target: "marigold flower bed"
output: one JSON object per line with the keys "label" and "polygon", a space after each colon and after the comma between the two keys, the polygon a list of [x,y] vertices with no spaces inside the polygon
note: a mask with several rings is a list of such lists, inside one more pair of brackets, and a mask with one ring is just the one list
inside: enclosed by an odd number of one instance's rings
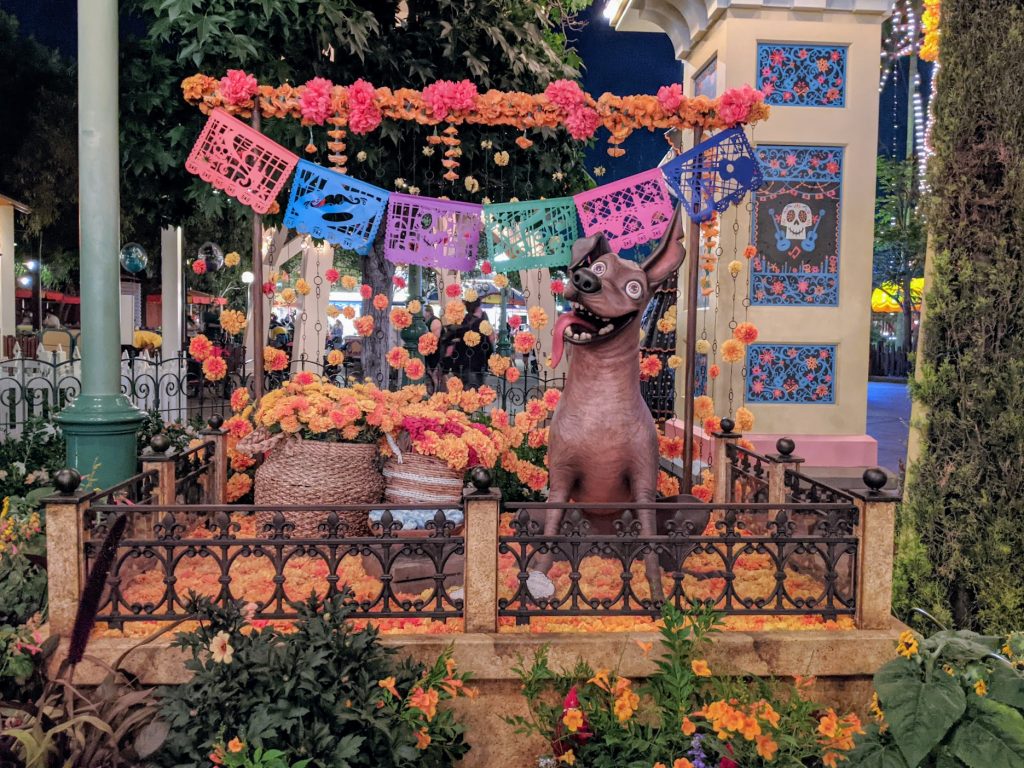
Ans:
{"label": "marigold flower bed", "polygon": [[[517,625],[512,617],[500,618],[500,631],[514,633],[569,633],[657,631],[661,620],[632,616],[582,617],[551,617],[535,617],[527,624]],[[724,628],[733,631],[794,630],[849,630],[855,628],[851,616],[832,621],[813,615],[788,616],[730,616],[725,619]],[[254,602],[268,599],[274,590],[274,566],[266,557],[236,557],[230,569],[232,593],[238,598]],[[328,587],[328,566],[322,558],[293,557],[284,565],[285,591],[289,598],[300,602],[314,591],[322,595]],[[734,563],[735,587],[740,596],[753,598],[770,596],[775,586],[774,567],[768,555],[743,555]],[[186,595],[191,591],[214,598],[221,590],[219,565],[210,557],[183,558],[175,571],[177,594]],[[620,591],[621,564],[613,558],[587,557],[581,564],[581,582],[588,597],[611,598]],[[356,625],[375,624],[383,634],[453,634],[463,632],[463,619],[443,621],[421,618],[368,618],[355,621]],[[721,563],[707,555],[691,555],[686,562],[688,573],[682,582],[688,595],[706,600],[718,594],[724,585],[721,577],[701,578],[691,574],[720,570]],[[339,563],[338,575],[354,592],[357,600],[372,602],[381,591],[381,580],[367,572],[360,557],[348,556]],[[156,568],[133,575],[121,590],[126,603],[157,604],[165,590],[163,570]],[[94,632],[103,637],[145,637],[161,626],[161,621],[128,621],[120,631],[100,622]],[[786,587],[793,597],[813,597],[823,592],[822,583],[810,576],[787,569]],[[513,554],[499,556],[499,597],[512,598],[518,583],[518,572]],[[555,562],[550,574],[558,595],[566,594],[570,586],[570,565],[565,562]],[[643,564],[635,561],[632,565],[632,587],[640,598],[650,597]],[[256,537],[255,520],[248,516],[237,520],[242,528],[235,534],[239,539]],[[212,533],[201,525],[189,532],[186,539],[212,538]],[[427,599],[433,590],[427,589],[417,594],[398,593],[398,600]],[[449,593],[461,586],[461,576],[450,576],[446,585]],[[504,515],[501,534],[510,535],[510,515]],[[667,593],[672,588],[672,576],[663,573],[662,579]],[[269,622],[286,630],[290,625],[289,621]]]}

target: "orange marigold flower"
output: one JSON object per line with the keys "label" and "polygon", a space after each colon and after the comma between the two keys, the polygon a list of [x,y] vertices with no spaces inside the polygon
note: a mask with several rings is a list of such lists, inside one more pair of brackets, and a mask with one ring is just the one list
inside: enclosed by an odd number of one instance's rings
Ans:
{"label": "orange marigold flower", "polygon": [[694,414],[697,419],[703,421],[714,416],[714,404],[712,398],[706,395],[701,395],[694,399]]}
{"label": "orange marigold flower", "polygon": [[409,352],[403,347],[396,346],[391,348],[388,352],[386,358],[388,363],[394,368],[403,368],[409,360],[410,358]]}
{"label": "orange marigold flower", "polygon": [[373,297],[372,304],[374,308],[380,311],[386,310],[390,303],[389,298],[383,294],[378,294]]}
{"label": "orange marigold flower", "polygon": [[530,326],[537,330],[541,330],[548,325],[549,319],[545,310],[539,306],[532,306],[528,308],[527,314]]}
{"label": "orange marigold flower", "polygon": [[227,362],[221,357],[211,355],[204,360],[203,365],[203,372],[206,379],[212,381],[217,381],[221,380],[226,376],[227,370]]}
{"label": "orange marigold flower", "polygon": [[693,764],[689,759],[685,758],[677,758],[673,763],[673,768],[693,768]]}
{"label": "orange marigold flower", "polygon": [[508,383],[514,383],[519,380],[521,374],[518,368],[511,366],[506,370],[505,374],[505,378]]}
{"label": "orange marigold flower", "polygon": [[316,382],[317,378],[316,375],[309,371],[300,371],[294,376],[293,381],[301,386],[308,386]]}
{"label": "orange marigold flower", "polygon": [[712,379],[716,379],[720,376],[721,371],[720,367],[716,364],[712,364],[708,369],[708,376]]}
{"label": "orange marigold flower", "polygon": [[421,687],[417,687],[410,695],[408,701],[409,708],[421,710],[429,722],[436,714],[436,710],[439,699],[439,695],[437,691],[432,689],[426,691]]}
{"label": "orange marigold flower", "polygon": [[750,259],[757,255],[757,248],[753,245],[747,245],[744,250],[743,254],[745,258]]}
{"label": "orange marigold flower", "polygon": [[758,755],[768,761],[772,761],[779,747],[772,737],[767,735],[756,736],[757,752]]}
{"label": "orange marigold flower", "polygon": [[691,668],[694,674],[699,677],[711,677],[711,671],[706,661],[707,660],[700,659],[691,661]]}
{"label": "orange marigold flower", "polygon": [[268,371],[274,372],[284,370],[288,365],[289,360],[287,355],[283,350],[272,347],[264,347],[264,368]]}
{"label": "orange marigold flower", "polygon": [[662,363],[659,357],[655,355],[649,355],[642,358],[640,364],[640,375],[641,379],[649,379],[658,375],[662,369]]}
{"label": "orange marigold flower", "polygon": [[406,363],[404,368],[405,374],[409,379],[415,381],[421,379],[425,373],[425,364],[420,358],[412,358]]}
{"label": "orange marigold flower", "polygon": [[228,502],[231,503],[246,495],[252,489],[252,479],[249,475],[239,472],[231,476],[227,481],[225,487],[225,495]]}
{"label": "orange marigold flower", "polygon": [[227,749],[229,752],[236,753],[242,752],[245,748],[245,743],[240,740],[239,738],[235,737],[230,740],[227,745]]}
{"label": "orange marigold flower", "polygon": [[550,411],[554,411],[558,404],[562,393],[557,389],[552,388],[545,391],[542,398],[544,404]]}
{"label": "orange marigold flower", "polygon": [[503,376],[508,369],[511,363],[510,358],[497,354],[492,354],[488,360],[488,369],[496,376]]}
{"label": "orange marigold flower", "polygon": [[752,430],[754,426],[754,416],[752,412],[745,407],[741,406],[736,410],[735,417],[736,427],[739,431],[744,432]]}
{"label": "orange marigold flower", "polygon": [[536,343],[536,338],[533,333],[526,331],[521,331],[515,335],[514,344],[514,348],[517,353],[522,354],[526,354],[532,350]]}
{"label": "orange marigold flower", "polygon": [[196,361],[201,362],[205,361],[212,352],[213,348],[212,342],[203,334],[198,334],[191,339],[189,345],[189,353]]}
{"label": "orange marigold flower", "polygon": [[745,351],[745,345],[737,339],[733,338],[725,340],[721,346],[721,351],[722,359],[726,362],[733,363],[737,362],[743,358]]}
{"label": "orange marigold flower", "polygon": [[733,337],[744,344],[750,344],[757,340],[758,336],[758,329],[753,323],[747,322],[742,322],[737,325],[733,332]]}
{"label": "orange marigold flower", "polygon": [[251,396],[245,387],[239,387],[232,392],[230,399],[231,410],[236,413],[242,411],[249,402]]}
{"label": "orange marigold flower", "polygon": [[247,325],[245,314],[237,310],[226,310],[221,313],[220,320],[222,328],[228,333],[232,335],[236,335],[244,331]]}
{"label": "orange marigold flower", "polygon": [[354,322],[356,330],[361,336],[368,337],[373,334],[374,326],[374,318],[370,315],[365,315],[357,318]]}
{"label": "orange marigold flower", "polygon": [[344,306],[341,311],[342,316],[350,320],[354,319],[356,315],[356,311],[354,307],[350,306]]}
{"label": "orange marigold flower", "polygon": [[357,281],[355,277],[351,275],[343,275],[340,281],[342,287],[346,290],[351,291],[355,289],[357,284]]}
{"label": "orange marigold flower", "polygon": [[311,288],[309,284],[305,279],[300,278],[296,281],[295,288],[297,293],[304,296],[309,294],[311,292]]}
{"label": "orange marigold flower", "polygon": [[524,135],[516,138],[515,142],[519,148],[524,149],[529,149],[533,145],[533,141]]}
{"label": "orange marigold flower", "polygon": [[366,284],[362,284],[360,287],[360,294],[363,299],[370,299],[373,295],[373,289],[370,285]]}
{"label": "orange marigold flower", "polygon": [[420,354],[425,355],[430,355],[437,351],[438,347],[438,337],[432,333],[428,332],[421,335],[418,339],[417,347]]}
{"label": "orange marigold flower", "polygon": [[681,728],[682,733],[687,736],[693,735],[696,731],[696,726],[693,722],[689,717],[684,717],[682,721]]}
{"label": "orange marigold flower", "polygon": [[339,350],[330,350],[327,356],[327,363],[331,366],[340,366],[344,361],[344,354]]}
{"label": "orange marigold flower", "polygon": [[411,326],[413,319],[412,313],[407,309],[399,307],[391,310],[390,317],[391,323],[397,330],[403,330]]}

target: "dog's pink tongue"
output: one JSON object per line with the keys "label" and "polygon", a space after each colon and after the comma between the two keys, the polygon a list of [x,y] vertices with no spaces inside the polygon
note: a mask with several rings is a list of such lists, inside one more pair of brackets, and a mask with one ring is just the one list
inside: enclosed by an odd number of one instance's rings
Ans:
{"label": "dog's pink tongue", "polygon": [[562,358],[564,347],[564,330],[574,323],[585,326],[595,332],[597,331],[590,323],[577,316],[574,312],[570,311],[559,316],[553,327],[552,354],[552,365],[557,366]]}

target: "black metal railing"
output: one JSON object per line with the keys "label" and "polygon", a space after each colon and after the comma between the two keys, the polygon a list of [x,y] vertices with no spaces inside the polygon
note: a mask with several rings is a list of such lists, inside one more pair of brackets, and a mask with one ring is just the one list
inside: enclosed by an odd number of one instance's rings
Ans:
{"label": "black metal railing", "polygon": [[[533,617],[569,616],[656,615],[665,600],[680,607],[699,600],[731,615],[817,615],[828,618],[856,612],[858,538],[854,535],[860,514],[855,506],[843,504],[790,505],[670,503],[643,505],[657,518],[657,534],[651,534],[639,520],[645,513],[634,503],[616,512],[603,505],[554,505],[536,503],[505,506],[512,513],[511,534],[499,537],[499,554],[512,556],[516,573],[515,593],[499,598],[499,615],[526,622]],[[544,534],[544,520],[552,507],[564,515],[556,535]]]}
{"label": "black metal railing", "polygon": [[175,464],[175,496],[177,503],[191,505],[201,503],[204,499],[213,465],[215,453],[215,443],[211,440],[207,440],[195,447],[176,455],[173,460]]}
{"label": "black metal railing", "polygon": [[94,491],[86,497],[93,509],[104,507],[118,507],[126,505],[148,505],[153,502],[158,485],[158,472],[154,470],[148,470],[136,474],[108,488]]}
{"label": "black metal railing", "polygon": [[796,504],[837,504],[854,505],[854,497],[850,494],[809,477],[795,470],[787,469],[784,476],[784,483],[787,490],[787,501]]}
{"label": "black metal railing", "polygon": [[[434,511],[421,530],[406,531],[388,505],[309,506],[189,505],[134,507],[94,505],[86,519],[84,556],[89,570],[117,513],[137,517],[118,545],[97,618],[116,628],[129,621],[171,621],[188,616],[189,592],[204,595],[220,605],[237,599],[255,604],[255,619],[293,619],[311,591],[331,597],[347,587],[354,590],[352,601],[358,619],[418,618],[445,621],[463,616],[462,580],[465,543],[461,525],[450,520],[443,509],[432,506],[402,505],[401,509]],[[372,510],[383,510],[363,535],[351,536],[346,520],[362,515],[364,520]],[[298,516],[316,516],[316,535],[296,534],[296,530],[311,530],[310,525],[295,526]]]}
{"label": "black metal railing", "polygon": [[736,502],[746,502],[763,503],[769,501],[768,470],[768,458],[741,447],[730,441],[726,446],[726,456],[728,461],[729,487],[732,494],[731,499]]}

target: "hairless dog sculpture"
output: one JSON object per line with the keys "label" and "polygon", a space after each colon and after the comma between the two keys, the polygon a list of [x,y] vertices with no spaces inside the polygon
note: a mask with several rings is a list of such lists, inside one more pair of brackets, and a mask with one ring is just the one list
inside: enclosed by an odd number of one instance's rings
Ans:
{"label": "hairless dog sculpture", "polygon": [[[549,501],[561,504],[569,501],[602,503],[655,502],[660,458],[655,423],[641,393],[639,363],[640,319],[655,288],[679,269],[685,257],[681,210],[677,208],[662,241],[642,265],[622,258],[612,252],[603,233],[574,242],[565,297],[573,309],[559,317],[554,327],[553,360],[559,362],[565,341],[571,345],[569,374],[550,426],[549,451]],[[527,585],[536,598],[549,598],[555,591],[546,574],[554,556],[549,553],[536,557]],[[644,559],[653,599],[661,600],[662,592],[657,557],[653,552]],[[656,510],[647,508],[638,513],[642,536],[656,534]],[[548,509],[544,527],[545,536],[556,535],[561,525],[562,509]],[[593,513],[606,516],[619,513],[613,506]]]}

